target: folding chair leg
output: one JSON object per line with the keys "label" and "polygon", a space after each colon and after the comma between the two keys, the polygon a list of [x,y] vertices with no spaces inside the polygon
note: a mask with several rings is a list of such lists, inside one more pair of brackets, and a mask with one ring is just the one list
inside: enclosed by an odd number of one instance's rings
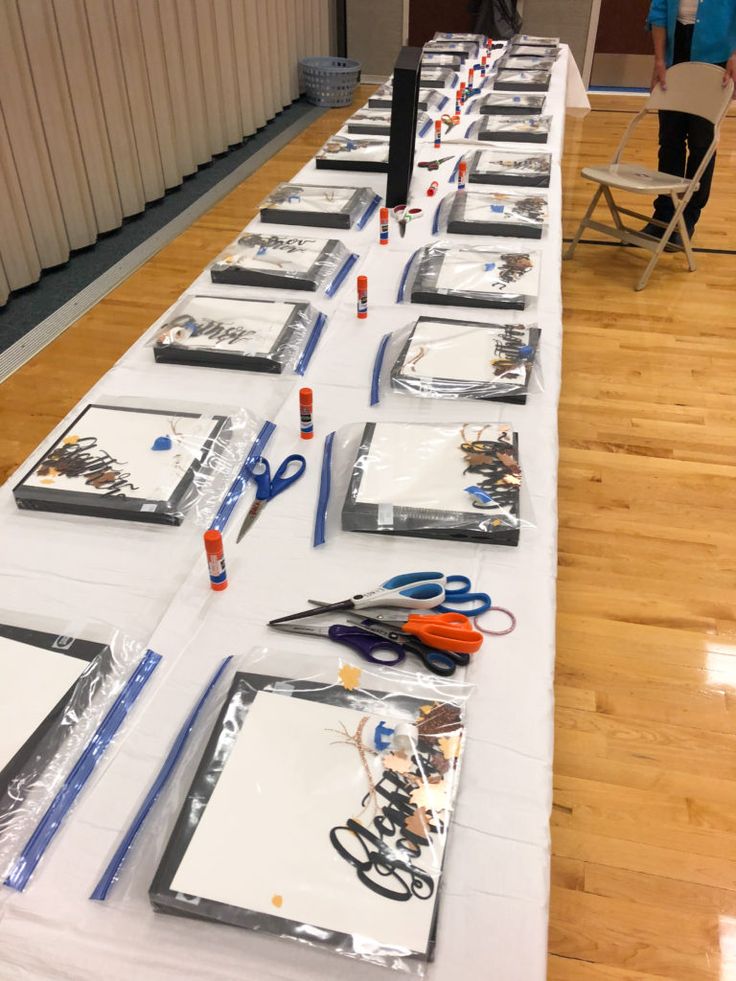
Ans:
{"label": "folding chair leg", "polygon": [[656,249],[641,278],[635,288],[636,292],[644,289],[657,263],[664,252],[667,243],[674,228],[675,220],[673,219],[660,240]]}
{"label": "folding chair leg", "polygon": [[689,271],[694,272],[697,268],[694,257],[689,233],[684,218],[684,209],[686,202],[685,200],[678,202],[674,194],[672,196],[676,206],[676,216],[678,220],[678,227],[683,245],[684,250],[688,264]]}
{"label": "folding chair leg", "polygon": [[689,271],[695,271],[696,267],[689,236],[684,219],[684,209],[688,199],[683,197],[679,202],[673,193],[673,201],[675,205],[675,210],[672,219],[663,233],[658,246],[643,275],[636,287],[636,291],[642,290],[647,284],[653,270],[665,249],[675,229],[679,228],[680,233],[688,263]]}
{"label": "folding chair leg", "polygon": [[577,246],[589,219],[594,211],[603,192],[603,186],[599,185],[583,218],[580,223],[573,239],[567,251],[564,255],[564,259],[572,259]]}
{"label": "folding chair leg", "polygon": [[617,230],[623,231],[624,227],[622,222],[614,199],[611,191],[609,187],[603,187],[603,192],[610,212]]}

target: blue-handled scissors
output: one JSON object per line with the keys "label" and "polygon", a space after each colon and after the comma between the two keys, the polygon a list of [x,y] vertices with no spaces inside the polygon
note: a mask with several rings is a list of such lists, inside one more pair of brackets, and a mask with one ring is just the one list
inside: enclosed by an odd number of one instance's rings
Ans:
{"label": "blue-handled scissors", "polygon": [[[236,543],[239,543],[266,503],[288,488],[302,476],[306,468],[306,462],[305,457],[299,454],[292,454],[285,458],[272,477],[268,460],[263,457],[259,457],[250,472],[256,483],[256,495],[237,536]],[[289,468],[293,463],[297,467],[288,473]]]}
{"label": "blue-handled scissors", "polygon": [[[324,636],[349,648],[360,657],[371,663],[387,666],[396,666],[406,659],[407,652],[416,654],[430,671],[441,676],[452,676],[458,664],[468,664],[469,655],[451,654],[427,647],[409,636],[381,625],[370,624],[364,628],[360,625],[361,617],[350,617],[357,625],[289,622],[268,624],[275,629],[311,636]],[[378,656],[380,652],[384,652],[384,656]]]}
{"label": "blue-handled scissors", "polygon": [[[443,602],[435,607],[433,612],[440,613],[461,613],[470,618],[481,615],[491,609],[492,603],[490,595],[483,592],[471,592],[471,579],[463,575],[451,575],[446,577],[445,588],[445,598]],[[452,587],[457,584],[456,588]]]}
{"label": "blue-handled scissors", "polygon": [[404,574],[393,577],[374,589],[355,595],[338,603],[314,606],[306,610],[270,621],[269,626],[341,610],[351,610],[377,606],[385,606],[418,609],[437,608],[445,599],[446,592],[445,587],[446,578],[443,573],[431,571]]}

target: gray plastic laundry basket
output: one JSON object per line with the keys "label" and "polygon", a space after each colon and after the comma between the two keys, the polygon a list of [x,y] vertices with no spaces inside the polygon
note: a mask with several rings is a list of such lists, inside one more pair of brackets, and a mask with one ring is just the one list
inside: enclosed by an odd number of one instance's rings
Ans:
{"label": "gray plastic laundry basket", "polygon": [[361,63],[352,59],[324,56],[302,58],[299,63],[303,88],[307,99],[311,104],[323,107],[339,107],[351,105],[355,88],[360,77]]}

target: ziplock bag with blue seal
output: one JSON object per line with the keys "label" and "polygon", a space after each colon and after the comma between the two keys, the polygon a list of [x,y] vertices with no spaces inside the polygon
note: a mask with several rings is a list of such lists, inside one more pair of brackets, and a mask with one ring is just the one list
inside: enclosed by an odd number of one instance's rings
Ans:
{"label": "ziplock bag with blue seal", "polygon": [[183,402],[119,398],[88,402],[12,490],[19,509],[128,520],[159,525],[181,525],[190,513],[196,528],[207,527],[219,514],[234,486],[247,479],[248,461],[257,456],[275,427],[245,410]]}
{"label": "ziplock bag with blue seal", "polygon": [[0,858],[0,874],[6,887],[22,892],[98,766],[124,731],[128,718],[147,689],[161,659],[159,655],[119,629],[99,621],[65,622],[13,611],[0,611]]}
{"label": "ziplock bag with blue seal", "polygon": [[[466,705],[473,688],[460,682],[337,657],[332,653],[312,654],[300,638],[298,653],[261,648],[231,660],[173,773],[160,790],[140,835],[125,834],[90,897],[107,905],[145,909],[147,894],[154,911],[279,937],[413,975],[422,975],[441,937],[439,910],[443,869],[464,754]],[[253,937],[244,956],[265,956],[278,968],[282,950]],[[131,831],[140,825],[141,806],[132,816]],[[159,784],[156,777],[143,799],[144,805]],[[123,863],[116,862],[129,842]]]}
{"label": "ziplock bag with blue seal", "polygon": [[397,302],[488,308],[503,308],[523,310],[538,293],[541,253],[510,245],[505,248],[500,244],[460,244],[447,240],[440,240],[416,251],[405,266],[399,288]]}
{"label": "ziplock bag with blue seal", "polygon": [[341,531],[514,546],[518,544],[522,527],[532,527],[531,501],[522,475],[518,436],[509,423],[500,422],[411,423],[378,421],[348,425],[326,436],[313,539],[314,546],[322,545]]}
{"label": "ziplock bag with blue seal", "polygon": [[444,196],[437,206],[434,218],[433,234],[453,234],[540,239],[548,219],[547,194],[514,190],[504,191],[487,189],[454,191]]}
{"label": "ziplock bag with blue seal", "polygon": [[327,316],[307,302],[190,294],[184,297],[157,328],[150,344],[157,362],[219,368],[228,368],[274,374],[304,374],[326,324]]}
{"label": "ziplock bag with blue seal", "polygon": [[335,294],[358,258],[338,239],[317,239],[295,233],[281,234],[245,232],[218,256],[209,268],[211,279],[214,284],[287,289],[322,293],[329,298]]}
{"label": "ziplock bag with blue seal", "polygon": [[335,228],[347,230],[351,228],[362,229],[376,210],[380,202],[380,196],[368,187],[315,185],[291,182],[279,184],[259,205],[261,221],[269,223],[302,225]]}
{"label": "ziplock bag with blue seal", "polygon": [[469,399],[525,404],[530,391],[542,391],[541,372],[537,356],[541,333],[536,325],[491,323],[476,320],[424,315],[402,329],[385,335],[378,345],[371,378],[371,405],[384,404],[396,396],[413,396],[418,398]]}

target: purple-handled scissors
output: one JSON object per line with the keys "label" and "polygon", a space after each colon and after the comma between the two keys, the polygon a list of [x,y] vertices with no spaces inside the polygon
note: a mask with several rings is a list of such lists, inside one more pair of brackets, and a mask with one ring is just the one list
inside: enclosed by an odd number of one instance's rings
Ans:
{"label": "purple-handled scissors", "polygon": [[[312,636],[324,636],[351,649],[362,658],[373,663],[393,666],[398,664],[405,659],[404,649],[401,644],[362,629],[358,626],[349,625],[297,621],[268,624],[274,629]],[[384,652],[385,656],[375,656],[379,652]]]}
{"label": "purple-handled scissors", "polygon": [[[333,624],[313,622],[293,621],[269,624],[272,628],[311,636],[324,636],[351,649],[364,660],[384,666],[394,666],[403,662],[409,652],[414,654],[422,660],[426,668],[435,674],[446,677],[454,674],[457,665],[469,663],[469,655],[455,654],[430,648],[413,638],[376,621],[365,620],[365,628],[359,625]],[[384,652],[386,656],[376,656],[380,652]]]}

